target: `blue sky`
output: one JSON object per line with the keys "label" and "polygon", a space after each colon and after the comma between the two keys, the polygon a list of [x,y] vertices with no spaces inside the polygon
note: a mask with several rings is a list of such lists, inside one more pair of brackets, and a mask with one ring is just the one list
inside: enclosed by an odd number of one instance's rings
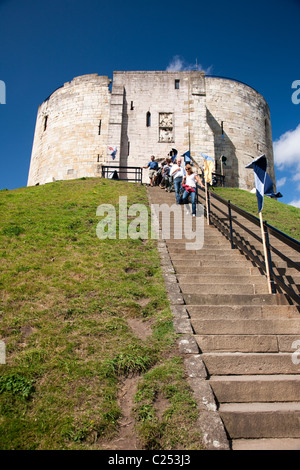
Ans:
{"label": "blue sky", "polygon": [[[177,67],[182,69],[194,67],[196,63],[211,74],[240,80],[250,85],[264,96],[270,107],[275,156],[277,188],[283,193],[282,202],[295,204],[300,208],[300,118],[300,0],[252,0],[248,2],[233,0],[198,1],[156,0],[145,2],[134,0],[116,0],[112,2],[101,0],[52,0],[46,3],[39,0],[0,0],[0,85],[5,83],[5,104],[0,104],[0,189],[11,189],[26,186],[38,106],[57,88],[77,76],[90,73],[112,76],[114,70],[165,70],[177,61]],[[0,86],[0,102],[4,102],[3,93]]]}

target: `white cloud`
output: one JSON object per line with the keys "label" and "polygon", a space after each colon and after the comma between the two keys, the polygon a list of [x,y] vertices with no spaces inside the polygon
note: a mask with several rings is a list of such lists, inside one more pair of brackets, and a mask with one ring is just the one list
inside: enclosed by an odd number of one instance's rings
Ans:
{"label": "white cloud", "polygon": [[283,134],[278,140],[274,142],[274,158],[276,166],[281,170],[289,167],[293,166],[296,173],[296,178],[298,178],[298,173],[300,173],[300,123],[295,130],[290,130]]}
{"label": "white cloud", "polygon": [[276,188],[280,188],[284,186],[287,180],[287,177],[283,177],[279,179],[278,179],[276,183]]}
{"label": "white cloud", "polygon": [[290,205],[294,206],[298,208],[300,208],[300,199],[296,200],[294,200],[288,203],[288,205]]}
{"label": "white cloud", "polygon": [[202,65],[197,63],[197,61],[196,60],[195,64],[190,64],[186,63],[186,61],[178,55],[177,55],[172,58],[166,69],[166,71],[189,71],[193,70],[200,71],[204,71],[206,75],[207,74],[210,74],[213,68],[214,67],[210,66],[206,69],[202,67]]}

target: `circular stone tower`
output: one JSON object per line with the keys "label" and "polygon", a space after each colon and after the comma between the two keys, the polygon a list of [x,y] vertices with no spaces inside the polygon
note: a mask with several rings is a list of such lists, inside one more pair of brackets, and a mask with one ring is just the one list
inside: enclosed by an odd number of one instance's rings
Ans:
{"label": "circular stone tower", "polygon": [[77,77],[52,93],[42,104],[38,110],[28,181],[28,186],[56,181],[86,177],[100,176],[101,166],[107,156],[108,125],[110,100],[110,80],[105,76],[98,76],[98,74],[90,74]]}

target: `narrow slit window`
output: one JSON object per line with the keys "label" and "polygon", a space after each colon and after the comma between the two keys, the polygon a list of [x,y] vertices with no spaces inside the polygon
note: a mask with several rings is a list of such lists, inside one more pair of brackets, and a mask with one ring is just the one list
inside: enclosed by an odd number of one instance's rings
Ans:
{"label": "narrow slit window", "polygon": [[134,110],[133,100],[132,102],[131,100],[131,105],[130,109],[133,110]]}
{"label": "narrow slit window", "polygon": [[98,127],[98,135],[101,135],[101,119],[100,119]]}
{"label": "narrow slit window", "polygon": [[130,153],[130,141],[128,141],[128,157]]}
{"label": "narrow slit window", "polygon": [[150,127],[151,125],[151,113],[148,111],[146,114],[146,127]]}
{"label": "narrow slit window", "polygon": [[180,87],[180,80],[179,79],[175,79],[175,89],[179,89]]}
{"label": "narrow slit window", "polygon": [[44,131],[46,131],[47,127],[48,118],[47,114],[44,118]]}

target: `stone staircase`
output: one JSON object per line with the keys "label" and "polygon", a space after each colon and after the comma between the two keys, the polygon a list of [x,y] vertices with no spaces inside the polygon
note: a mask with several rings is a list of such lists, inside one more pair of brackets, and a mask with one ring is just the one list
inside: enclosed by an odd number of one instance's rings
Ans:
{"label": "stone staircase", "polygon": [[[198,345],[203,363],[207,371],[207,380],[215,397],[218,411],[224,425],[232,450],[255,449],[300,449],[300,363],[300,354],[296,354],[300,347],[300,322],[299,307],[293,305],[284,293],[269,294],[265,276],[243,255],[237,250],[232,250],[229,241],[213,226],[208,226],[205,218],[204,231],[204,245],[200,251],[186,250],[185,244],[187,240],[171,238],[165,241],[190,322],[194,338]],[[162,203],[174,204],[174,194],[167,194],[157,187],[149,189],[150,203]]]}

